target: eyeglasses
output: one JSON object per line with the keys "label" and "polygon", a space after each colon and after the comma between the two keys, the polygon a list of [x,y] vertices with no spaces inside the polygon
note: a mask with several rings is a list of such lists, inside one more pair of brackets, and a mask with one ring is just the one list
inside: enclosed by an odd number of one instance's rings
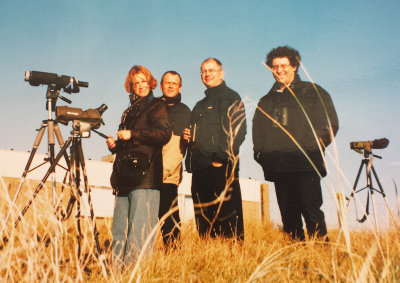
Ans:
{"label": "eyeglasses", "polygon": [[272,66],[272,70],[276,71],[279,70],[280,67],[281,69],[285,70],[291,65],[289,64],[283,64],[281,65],[274,65]]}
{"label": "eyeglasses", "polygon": [[219,71],[222,71],[222,69],[212,69],[204,70],[205,69],[201,70],[201,74],[203,75],[204,74],[210,73],[208,74],[213,74]]}

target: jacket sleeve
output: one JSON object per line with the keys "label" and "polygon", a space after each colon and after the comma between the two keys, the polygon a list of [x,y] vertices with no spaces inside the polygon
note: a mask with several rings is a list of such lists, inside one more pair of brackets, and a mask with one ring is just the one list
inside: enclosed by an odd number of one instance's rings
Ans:
{"label": "jacket sleeve", "polygon": [[179,113],[178,117],[174,122],[173,130],[173,134],[181,136],[184,129],[188,127],[189,127],[191,116],[191,112],[189,108],[185,105],[184,104],[180,104],[178,109]]}
{"label": "jacket sleeve", "polygon": [[216,153],[218,158],[225,160],[228,156],[227,152],[231,152],[233,150],[233,154],[238,154],[240,145],[242,144],[245,139],[245,136],[247,132],[246,117],[244,105],[240,98],[238,94],[224,98],[220,103],[219,114],[222,120],[222,128],[220,132],[220,136],[218,144],[219,152]]}
{"label": "jacket sleeve", "polygon": [[180,149],[183,156],[185,156],[187,147],[188,145],[187,141],[182,138],[182,134],[184,129],[189,127],[191,123],[191,111],[186,105],[182,105],[182,108],[180,112],[180,117],[176,123],[175,128],[174,126],[173,134],[178,135],[180,138]]}
{"label": "jacket sleeve", "polygon": [[264,143],[267,135],[266,126],[268,120],[267,116],[261,111],[266,111],[265,107],[263,107],[263,101],[261,98],[255,110],[255,113],[253,117],[252,126],[253,149],[254,157],[255,160],[260,163],[260,155],[262,152],[264,147]]}
{"label": "jacket sleeve", "polygon": [[337,132],[339,128],[339,123],[337,115],[332,100],[330,96],[322,87],[316,86],[317,92],[317,99],[315,99],[315,104],[313,108],[315,109],[312,120],[322,147],[325,148],[331,143]]}
{"label": "jacket sleeve", "polygon": [[151,108],[150,112],[148,114],[148,126],[143,128],[137,129],[131,131],[132,135],[132,139],[138,141],[143,144],[157,146],[163,146],[168,142],[171,137],[172,131],[168,119],[167,113],[166,106],[164,102],[158,99]]}

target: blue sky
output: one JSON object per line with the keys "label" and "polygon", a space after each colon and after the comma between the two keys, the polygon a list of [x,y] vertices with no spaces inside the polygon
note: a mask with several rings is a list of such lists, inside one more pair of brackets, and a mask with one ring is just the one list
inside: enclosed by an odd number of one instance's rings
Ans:
{"label": "blue sky", "polygon": [[[289,45],[299,50],[304,65],[314,81],[331,93],[339,117],[340,129],[336,138],[340,168],[351,184],[354,180],[362,156],[350,150],[348,142],[386,137],[391,141],[387,149],[374,151],[384,159],[375,161],[375,166],[386,192],[393,202],[394,197],[393,180],[399,182],[400,157],[399,104],[400,38],[399,1],[391,1],[177,1],[16,1],[4,0],[0,13],[0,63],[0,118],[2,135],[0,148],[23,150],[30,150],[42,120],[47,118],[45,107],[46,86],[33,87],[23,80],[25,70],[42,71],[77,77],[80,81],[89,81],[89,89],[82,88],[79,94],[61,94],[74,101],[70,106],[85,109],[95,108],[104,103],[110,108],[103,115],[106,125],[99,129],[108,135],[115,134],[121,114],[128,104],[128,98],[123,86],[126,75],[132,65],[141,64],[149,68],[158,79],[166,70],[177,70],[183,77],[182,99],[191,109],[203,96],[204,87],[200,79],[199,66],[206,57],[217,57],[223,62],[227,85],[239,92],[246,103],[248,134],[241,151],[241,177],[262,179],[262,169],[252,160],[251,121],[254,111],[254,105],[269,89],[274,81],[271,74],[261,63],[269,50],[280,45]],[[85,158],[99,159],[108,153],[104,139],[93,133],[91,138],[83,141]],[[62,126],[64,139],[69,136],[70,126]],[[40,151],[46,152],[47,141],[44,137]],[[301,70],[301,78],[308,80]],[[67,105],[59,100],[57,105]],[[162,93],[157,89],[156,97]]]}

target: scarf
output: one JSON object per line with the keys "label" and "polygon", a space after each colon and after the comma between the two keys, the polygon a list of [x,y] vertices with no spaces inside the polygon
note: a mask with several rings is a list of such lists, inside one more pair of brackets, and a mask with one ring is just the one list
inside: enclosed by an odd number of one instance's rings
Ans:
{"label": "scarf", "polygon": [[182,94],[178,93],[179,94],[174,97],[166,97],[164,94],[161,98],[166,102],[169,107],[171,107],[175,105],[181,101],[181,95]]}

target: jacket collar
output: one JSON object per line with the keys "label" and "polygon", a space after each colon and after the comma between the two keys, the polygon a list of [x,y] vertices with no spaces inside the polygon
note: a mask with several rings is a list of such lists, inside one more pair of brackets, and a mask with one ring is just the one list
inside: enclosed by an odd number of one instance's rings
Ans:
{"label": "jacket collar", "polygon": [[154,98],[153,93],[151,89],[149,93],[146,97],[143,97],[139,96],[132,92],[129,96],[130,101],[131,105],[134,105],[138,103],[142,103],[144,101],[150,101]]}
{"label": "jacket collar", "polygon": [[179,94],[174,97],[166,97],[164,94],[161,98],[166,102],[168,106],[173,106],[181,102],[181,93],[177,93]]}
{"label": "jacket collar", "polygon": [[222,92],[220,91],[226,88],[226,84],[224,80],[223,80],[221,84],[217,86],[210,88],[206,89],[205,92],[206,97],[215,96]]}
{"label": "jacket collar", "polygon": [[[300,76],[297,74],[295,74],[295,77],[292,82],[289,86],[289,87],[293,89],[301,80]],[[274,92],[278,92],[280,89],[281,84],[279,82],[275,82],[272,88],[272,89]]]}

